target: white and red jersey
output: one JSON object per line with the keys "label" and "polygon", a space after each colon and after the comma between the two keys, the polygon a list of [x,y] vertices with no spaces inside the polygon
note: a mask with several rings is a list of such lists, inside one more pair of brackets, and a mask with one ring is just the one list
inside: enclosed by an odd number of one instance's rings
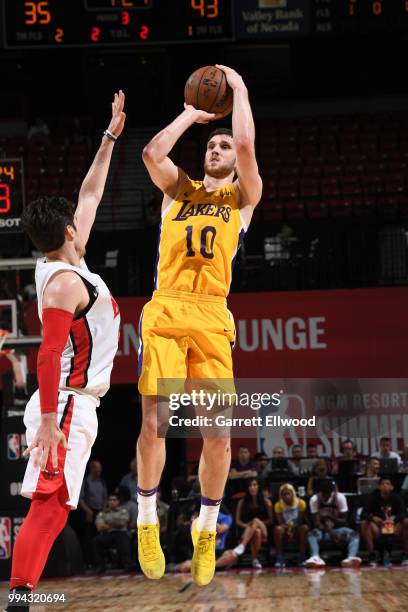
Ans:
{"label": "white and red jersey", "polygon": [[109,390],[113,360],[118,349],[120,317],[119,309],[107,286],[100,276],[89,271],[84,261],[77,267],[61,262],[48,262],[43,259],[39,259],[36,266],[35,277],[38,302],[38,311],[39,317],[42,323],[42,307],[44,291],[51,277],[60,270],[70,270],[81,276],[88,290],[90,298],[88,306],[78,315],[73,319],[69,337],[61,357],[61,373],[59,389],[75,389],[91,395],[97,398],[102,396]]}

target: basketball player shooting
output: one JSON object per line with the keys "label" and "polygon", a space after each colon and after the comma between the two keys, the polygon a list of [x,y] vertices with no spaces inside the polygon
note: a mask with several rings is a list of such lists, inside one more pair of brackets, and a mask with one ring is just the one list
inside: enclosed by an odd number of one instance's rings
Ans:
{"label": "basketball player shooting", "polygon": [[109,387],[113,360],[117,350],[120,318],[118,308],[102,278],[88,270],[84,261],[85,249],[99,204],[102,198],[115,142],[122,132],[125,122],[124,95],[121,91],[113,97],[112,118],[95,158],[81,186],[77,208],[62,197],[41,197],[27,206],[22,217],[22,226],[38,250],[46,256],[37,262],[35,274],[39,316],[43,327],[43,337],[38,356],[37,372],[39,388],[28,402],[24,417],[28,447],[24,454],[29,457],[21,493],[32,500],[29,511],[20,530],[14,547],[10,591],[32,591],[38,583],[53,542],[65,525],[70,510],[76,508],[87,462],[97,433],[96,409]]}
{"label": "basketball player shooting", "polygon": [[[233,379],[231,345],[235,339],[235,325],[226,303],[231,281],[233,262],[263,190],[255,155],[255,130],[247,89],[240,74],[225,66],[216,66],[223,71],[233,92],[232,130],[220,129],[213,131],[208,140],[204,163],[205,176],[202,181],[193,180],[167,156],[182,135],[193,123],[207,123],[220,117],[186,105],[182,113],[148,143],[143,152],[143,160],[155,185],[163,191],[163,200],[154,293],[150,302],[145,306],[140,320],[139,389],[142,396],[143,423],[137,445],[138,477],[138,521],[139,561],[144,574],[151,579],[159,579],[165,571],[165,560],[160,546],[158,520],[156,512],[156,494],[165,461],[165,439],[157,437],[158,411],[165,410],[165,401],[157,397],[157,378]],[[204,437],[199,467],[199,477],[202,493],[200,514],[192,526],[194,553],[191,565],[192,576],[197,585],[207,585],[213,578],[215,567],[215,546],[217,517],[230,465],[230,438],[221,437]]]}

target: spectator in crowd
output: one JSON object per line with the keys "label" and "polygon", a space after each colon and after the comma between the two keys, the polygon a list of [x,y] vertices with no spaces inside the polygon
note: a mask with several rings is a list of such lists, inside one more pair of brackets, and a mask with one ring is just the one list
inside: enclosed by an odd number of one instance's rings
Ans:
{"label": "spectator in crowd", "polygon": [[97,529],[99,533],[94,540],[94,551],[97,568],[97,572],[101,573],[105,571],[105,557],[110,548],[116,548],[119,554],[121,564],[125,571],[131,570],[131,557],[130,538],[128,533],[129,519],[129,514],[126,508],[120,506],[119,497],[115,494],[111,494],[108,498],[107,507],[97,515],[95,523]]}
{"label": "spectator in crowd", "polygon": [[320,480],[319,492],[310,498],[310,508],[313,524],[313,529],[309,532],[308,539],[311,556],[306,562],[306,568],[316,568],[325,566],[325,562],[320,558],[319,541],[331,541],[336,544],[343,542],[347,543],[348,552],[347,557],[342,562],[342,566],[348,568],[361,566],[361,560],[357,555],[359,544],[359,535],[347,526],[347,517],[348,509],[346,497],[341,493],[337,492],[335,484],[331,479]]}
{"label": "spectator in crowd", "polygon": [[271,501],[265,496],[261,490],[257,478],[251,478],[247,486],[247,490],[244,498],[239,501],[236,510],[236,525],[242,529],[241,542],[233,551],[239,556],[243,554],[247,545],[250,544],[252,557],[252,566],[256,569],[261,569],[262,566],[258,559],[258,553],[262,543],[268,542],[268,527],[272,525],[273,521],[273,510]]}
{"label": "spectator in crowd", "polygon": [[136,458],[133,458],[130,462],[129,466],[131,470],[123,476],[120,482],[120,486],[126,486],[129,490],[132,499],[137,499],[137,465]]}
{"label": "spectator in crowd", "polygon": [[357,479],[357,490],[360,490],[360,483],[365,481],[367,479],[380,479],[380,461],[377,457],[372,457],[367,461],[365,470],[364,475]]}
{"label": "spectator in crowd", "polygon": [[295,476],[300,476],[300,461],[303,456],[303,447],[299,444],[294,444],[291,448],[291,458],[288,462],[288,467],[291,473]]}
{"label": "spectator in crowd", "polygon": [[[225,559],[224,553],[225,552],[227,536],[233,521],[232,517],[224,502],[222,501],[219,514],[217,519],[216,532],[217,533],[215,551],[217,560],[222,558],[222,562],[215,566],[217,567],[224,567],[233,563],[237,557],[230,549],[228,563],[224,563]],[[176,565],[175,570],[182,572],[188,572],[191,568],[191,557],[181,563]]]}
{"label": "spectator in crowd", "polygon": [[[260,479],[263,481],[267,480],[272,475],[280,477],[285,475],[289,470],[287,462],[285,458],[285,453],[284,448],[280,446],[275,446],[272,451],[272,458],[266,466],[260,476]],[[282,461],[275,461],[280,460]]]}
{"label": "spectator in crowd", "polygon": [[229,475],[229,480],[239,479],[257,478],[257,467],[254,461],[251,460],[250,456],[250,452],[247,446],[241,445],[238,451],[238,455],[237,459],[232,461],[230,470]]}
{"label": "spectator in crowd", "polygon": [[192,558],[193,552],[193,546],[191,536],[191,525],[193,520],[198,516],[200,508],[201,496],[200,484],[197,480],[193,485],[193,495],[188,502],[184,502],[175,520],[175,529],[171,536],[171,541],[169,547],[171,560],[176,564],[182,563],[187,560]]}
{"label": "spectator in crowd", "polygon": [[3,357],[9,361],[13,372],[13,402],[15,406],[20,405],[25,406],[27,402],[27,386],[26,388],[28,368],[27,363],[27,358],[25,354],[14,349],[7,349],[0,350],[0,359]]}
{"label": "spectator in crowd", "polygon": [[131,551],[131,558],[137,566],[137,549],[138,545],[137,532],[137,521],[138,509],[137,498],[131,499],[129,488],[125,486],[118,486],[115,492],[118,496],[121,508],[125,508],[128,512],[129,516],[128,531],[130,539]]}
{"label": "spectator in crowd", "polygon": [[258,476],[260,476],[265,468],[268,464],[269,460],[268,457],[265,452],[257,452],[254,457],[254,461],[256,465],[256,469],[258,474]]}
{"label": "spectator in crowd", "polygon": [[228,534],[233,522],[233,519],[230,512],[228,508],[223,501],[221,504],[220,510],[217,521],[217,526],[216,533],[217,531],[216,544],[216,555],[218,559],[226,549],[226,543]]}
{"label": "spectator in crowd", "polygon": [[400,469],[400,471],[404,471],[404,472],[408,471],[408,445],[405,445],[404,448],[402,455]]}
{"label": "spectator in crowd", "polygon": [[408,491],[408,473],[404,478],[403,482],[401,486],[401,490],[405,492]]}
{"label": "spectator in crowd", "polygon": [[88,475],[84,479],[83,484],[81,489],[80,504],[87,516],[88,522],[93,522],[95,514],[101,511],[105,507],[107,500],[107,487],[106,483],[102,477],[102,464],[96,460],[91,460],[88,467],[89,471]]}
{"label": "spectator in crowd", "polygon": [[83,532],[82,538],[85,561],[88,565],[92,564],[92,541],[96,534],[95,521],[95,517],[106,506],[107,500],[107,487],[106,483],[102,477],[102,464],[96,460],[91,460],[88,465],[88,474],[84,479],[81,490],[79,501],[79,507],[84,511]]}
{"label": "spectator in crowd", "polygon": [[286,483],[281,486],[279,490],[279,500],[275,505],[275,516],[278,524],[274,527],[274,537],[277,555],[275,567],[284,568],[286,564],[283,555],[283,545],[285,541],[289,543],[298,542],[299,546],[299,565],[303,566],[306,558],[307,538],[308,527],[305,521],[306,504],[304,500],[297,497],[293,485]]}
{"label": "spectator in crowd", "polygon": [[312,443],[311,443],[307,445],[307,458],[311,459],[318,458],[318,456],[317,445]]}
{"label": "spectator in crowd", "polygon": [[400,455],[396,452],[391,450],[391,438],[387,437],[381,437],[379,445],[379,451],[374,452],[372,455],[373,457],[377,457],[380,459],[397,459],[398,465],[399,467],[401,463],[401,459]]}
{"label": "spectator in crowd", "polygon": [[345,460],[347,461],[352,460],[355,458],[356,454],[353,441],[349,439],[345,439],[342,443],[341,447],[342,453],[340,460]]}
{"label": "spectator in crowd", "polygon": [[27,134],[27,139],[31,142],[41,144],[48,144],[50,136],[50,131],[48,126],[43,119],[38,117],[35,121],[34,124],[29,127]]}
{"label": "spectator in crowd", "polygon": [[375,457],[371,457],[368,462],[366,467],[365,478],[380,478],[380,461],[379,459]]}
{"label": "spectator in crowd", "polygon": [[[356,459],[356,453],[355,446],[352,440],[346,438],[341,444],[341,455],[337,458],[332,461],[331,469],[331,473],[334,474],[341,472],[341,464],[344,462],[348,462],[352,461]],[[353,474],[359,473],[359,464],[355,464],[351,472]]]}
{"label": "spectator in crowd", "polygon": [[167,544],[168,515],[169,511],[169,504],[165,503],[162,499],[162,493],[161,489],[158,489],[157,494],[157,515],[159,520],[160,528],[160,537],[163,542]]}
{"label": "spectator in crowd", "polygon": [[312,473],[308,480],[307,487],[307,495],[310,497],[319,491],[319,484],[321,479],[329,478],[328,465],[326,459],[322,458],[315,463],[312,469]]}
{"label": "spectator in crowd", "polygon": [[136,499],[131,499],[129,488],[126,486],[120,485],[117,489],[115,493],[117,494],[120,504],[120,508],[124,508],[128,511],[129,517],[129,529],[132,530],[137,528],[137,521],[138,507]]}
{"label": "spectator in crowd", "polygon": [[[392,483],[388,477],[382,477],[379,481],[378,489],[369,495],[361,515],[361,533],[367,547],[369,555],[368,561],[371,566],[375,566],[377,562],[375,551],[375,546],[376,540],[380,545],[381,549],[387,548],[389,550],[391,543],[390,535],[402,540],[404,551],[402,562],[403,566],[408,566],[408,521],[407,512],[401,496],[393,492],[394,488]],[[384,562],[389,563],[386,557]]]}

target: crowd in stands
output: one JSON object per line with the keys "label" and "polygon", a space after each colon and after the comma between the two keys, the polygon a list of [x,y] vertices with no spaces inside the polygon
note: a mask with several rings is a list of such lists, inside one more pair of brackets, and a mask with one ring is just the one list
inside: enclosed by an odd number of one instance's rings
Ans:
{"label": "crowd in stands", "polygon": [[[334,459],[318,456],[318,446],[309,443],[305,454],[303,445],[292,445],[289,458],[282,447],[274,447],[271,458],[259,451],[253,458],[245,445],[241,445],[236,456],[232,461],[224,498],[218,518],[216,547],[217,567],[229,567],[235,564],[251,564],[255,570],[271,564],[280,569],[290,564],[308,568],[320,568],[342,555],[341,566],[348,568],[360,567],[363,558],[371,567],[381,563],[388,566],[392,557],[408,567],[408,446],[402,456],[391,449],[391,440],[385,437],[380,440],[379,450],[370,457],[358,456],[353,441],[345,440],[342,445],[342,455]],[[79,505],[82,518],[80,538],[87,567],[99,572],[105,571],[107,565],[128,571],[137,569],[137,460],[132,459],[129,472],[120,479],[117,488],[110,493],[102,476],[102,464],[93,459],[83,483]],[[193,551],[190,530],[192,521],[199,513],[201,494],[198,478],[198,466],[194,465],[189,473],[172,479],[172,499],[168,505],[159,494],[157,509],[160,525],[160,535],[170,571],[189,571]]]}

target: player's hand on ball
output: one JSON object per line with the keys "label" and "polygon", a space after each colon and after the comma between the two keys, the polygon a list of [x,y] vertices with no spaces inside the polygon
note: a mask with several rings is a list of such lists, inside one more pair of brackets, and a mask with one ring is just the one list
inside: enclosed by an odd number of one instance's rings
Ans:
{"label": "player's hand on ball", "polygon": [[218,113],[209,113],[205,111],[197,109],[191,105],[184,103],[185,110],[192,112],[194,116],[195,123],[205,124],[218,119],[222,117]]}
{"label": "player's hand on ball", "polygon": [[229,67],[222,65],[216,64],[216,67],[224,72],[227,80],[228,85],[234,90],[238,90],[240,89],[245,90],[246,88],[245,84],[241,76],[233,69]]}
{"label": "player's hand on ball", "polygon": [[55,413],[42,414],[41,424],[36,433],[33,441],[24,452],[22,456],[27,457],[35,448],[37,451],[33,460],[34,468],[39,466],[42,470],[46,469],[47,462],[49,454],[51,453],[52,468],[58,469],[58,446],[61,444],[63,448],[68,450],[66,437],[59,427],[57,422]]}
{"label": "player's hand on ball", "polygon": [[123,111],[125,102],[125,95],[123,91],[119,89],[119,92],[114,94],[114,99],[112,103],[112,118],[108,127],[108,129],[114,136],[119,137],[123,130],[126,118],[125,112]]}

